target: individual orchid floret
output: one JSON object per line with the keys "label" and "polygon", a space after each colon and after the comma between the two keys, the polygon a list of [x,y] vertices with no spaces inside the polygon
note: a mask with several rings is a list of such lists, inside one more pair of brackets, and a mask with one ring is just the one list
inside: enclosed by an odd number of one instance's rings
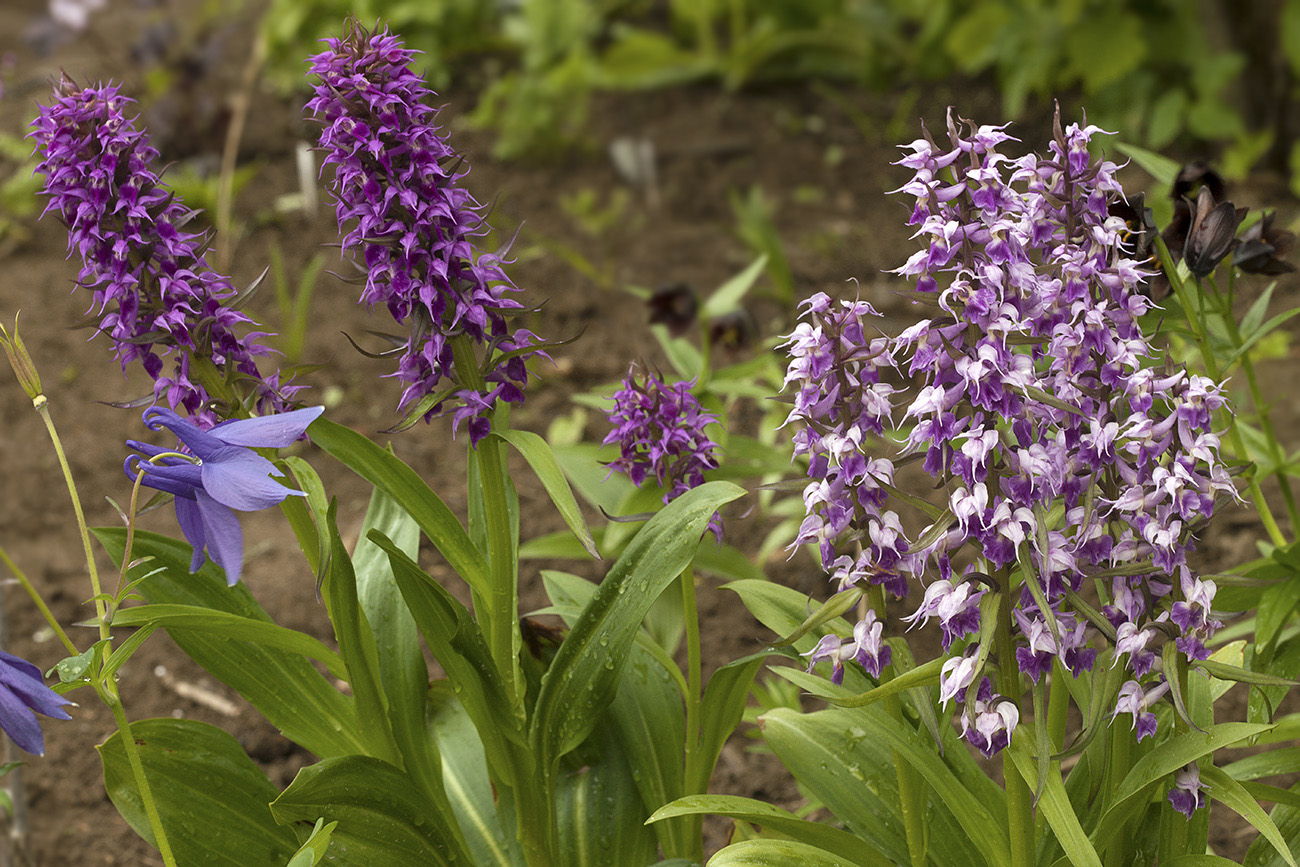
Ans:
{"label": "individual orchid floret", "polygon": [[[127,113],[134,102],[122,96],[116,86],[79,87],[65,76],[56,84],[53,104],[41,107],[32,132],[40,162],[35,170],[45,176],[46,213],[54,211],[69,228],[69,248],[83,261],[78,283],[92,294],[91,310],[99,331],[107,335],[124,370],[137,359],[154,382],[154,399],[190,414],[204,428],[240,413],[234,403],[253,405],[264,414],[286,411],[296,387],[280,385],[277,377],[266,378],[257,370],[256,357],[272,351],[258,343],[262,333],[237,333],[253,321],[237,308],[238,292],[227,278],[212,270],[204,257],[205,238],[184,229],[194,215],[161,181],[156,166],[158,152]],[[173,362],[170,374],[165,370],[168,357]]]}
{"label": "individual orchid floret", "polygon": [[[664,490],[663,502],[667,503],[705,481],[704,473],[717,467],[717,445],[706,433],[707,426],[717,422],[716,417],[704,411],[691,391],[694,382],[679,381],[670,385],[634,363],[616,393],[608,418],[614,429],[604,438],[603,445],[617,444],[620,456],[607,464],[611,470],[625,473],[638,488],[650,477]],[[717,537],[721,534],[721,518],[716,513],[709,525]]]}
{"label": "individual orchid floret", "polygon": [[875,612],[869,610],[864,618],[854,626],[852,640],[846,641],[834,635],[824,636],[815,647],[805,655],[809,657],[809,672],[813,671],[818,661],[827,660],[832,664],[831,681],[837,685],[843,682],[846,661],[855,661],[873,677],[879,677],[881,670],[890,663],[891,649],[882,642],[883,623],[876,618]]}
{"label": "individual orchid floret", "polygon": [[1192,762],[1174,773],[1174,784],[1168,792],[1168,799],[1171,805],[1190,819],[1195,811],[1205,806],[1204,786],[1200,779],[1199,767],[1196,762]]}
{"label": "individual orchid floret", "polygon": [[[329,49],[311,58],[311,73],[318,78],[314,96],[305,106],[323,126],[319,140],[325,163],[336,168],[331,184],[344,251],[357,259],[365,285],[360,300],[370,307],[383,303],[398,323],[409,326],[394,376],[406,384],[398,406],[409,418],[431,418],[457,405],[454,422],[468,421],[472,443],[477,443],[490,429],[489,415],[498,402],[522,403],[528,358],[546,355],[536,337],[524,328],[510,328],[509,317],[525,311],[510,295],[518,290],[504,273],[502,255],[479,251],[477,241],[489,232],[479,204],[459,183],[469,169],[447,142],[430,101],[435,95],[410,65],[416,54],[387,31],[371,34],[352,21],[346,38],[325,40]],[[478,371],[469,382],[453,352],[460,334],[479,347]]]}
{"label": "individual orchid floret", "polygon": [[254,452],[253,448],[284,448],[301,438],[310,424],[323,413],[324,407],[306,408],[277,415],[223,422],[207,432],[169,409],[154,406],[143,413],[144,425],[155,431],[165,428],[177,436],[185,453],[129,439],[127,445],[145,456],[131,455],[124,464],[126,475],[146,486],[173,495],[178,523],[193,549],[191,573],[202,565],[205,551],[223,571],[230,586],[239,582],[243,563],[242,529],[234,511],[254,511],[277,505],[289,496],[306,496],[272,479],[284,476],[269,460]]}
{"label": "individual orchid floret", "polygon": [[987,677],[982,679],[974,701],[966,700],[961,719],[961,736],[988,758],[1009,746],[1012,735],[1019,722],[1019,710],[1014,702],[994,695],[991,682]]}
{"label": "individual orchid floret", "polygon": [[1162,682],[1150,690],[1146,690],[1138,682],[1130,680],[1121,686],[1117,703],[1112,715],[1112,720],[1121,713],[1129,713],[1132,718],[1131,729],[1135,731],[1137,741],[1141,742],[1144,738],[1155,734],[1157,726],[1155,715],[1148,709],[1170,690],[1168,682]]}
{"label": "individual orchid floret", "polygon": [[23,750],[34,755],[44,756],[44,738],[36,713],[62,720],[72,719],[63,707],[73,703],[46,686],[38,668],[29,661],[0,650],[0,728]]}

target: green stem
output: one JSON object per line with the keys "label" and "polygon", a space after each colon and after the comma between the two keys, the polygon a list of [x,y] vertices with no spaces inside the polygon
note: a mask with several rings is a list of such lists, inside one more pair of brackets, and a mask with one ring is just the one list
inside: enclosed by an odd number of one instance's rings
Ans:
{"label": "green stem", "polygon": [[21,570],[4,549],[0,546],[0,559],[19,582],[40,611],[45,620],[71,655],[77,656],[80,652],[53,615],[49,608],[26,574]]}
{"label": "green stem", "polygon": [[[911,867],[924,867],[927,861],[927,840],[925,830],[925,816],[928,794],[925,783],[919,772],[898,750],[893,750],[893,756],[899,792],[899,797]],[[886,605],[883,587],[877,585],[869,588],[867,595],[861,602],[869,602],[878,619],[885,619]],[[899,695],[891,695],[884,700],[885,710],[901,725],[906,725],[903,715],[901,701]],[[892,663],[881,672],[880,684],[888,682],[897,671]],[[865,617],[866,612],[860,607],[859,616]]]}
{"label": "green stem", "polygon": [[168,841],[141,761],[136,743],[115,685],[111,683],[101,683],[96,685],[100,697],[113,713],[123,747],[137,784],[141,800],[155,838],[155,843],[166,867],[176,867],[177,863]]}
{"label": "green stem", "polygon": [[[1009,751],[1003,750],[1003,769],[1007,802],[1008,834],[1012,867],[1033,867],[1036,855],[1035,833],[1031,789],[1012,761]],[[1004,587],[995,638],[998,656],[998,690],[1007,699],[1019,704],[1022,691],[1020,673],[1015,660],[1013,639],[1010,632],[1012,588],[1009,573],[1003,580]]]}
{"label": "green stem", "polygon": [[80,502],[74,479],[58,434],[48,410],[48,401],[42,394],[33,400],[35,408],[41,416],[53,444],[71,500],[88,568],[97,616],[100,640],[109,639],[109,628],[106,618],[106,607],[101,595],[102,591],[89,531]]}
{"label": "green stem", "polygon": [[[1300,512],[1287,474],[1283,466],[1285,459],[1273,426],[1268,406],[1262,394],[1249,352],[1240,355],[1240,363],[1246,378],[1254,407],[1267,442],[1270,456],[1278,466],[1275,473],[1288,514],[1293,537],[1300,526]],[[1244,346],[1239,326],[1231,310],[1230,300],[1223,309],[1222,316],[1234,349],[1238,351]]]}
{"label": "green stem", "polygon": [[[687,689],[685,697],[685,734],[684,777],[690,789],[682,794],[702,794],[696,783],[701,781],[706,791],[709,777],[699,766],[700,759],[699,752],[701,733],[699,729],[699,709],[702,687],[702,668],[698,611],[693,567],[688,565],[680,575],[681,590],[687,649]],[[692,849],[688,857],[703,864],[702,814],[690,816],[688,836]]]}

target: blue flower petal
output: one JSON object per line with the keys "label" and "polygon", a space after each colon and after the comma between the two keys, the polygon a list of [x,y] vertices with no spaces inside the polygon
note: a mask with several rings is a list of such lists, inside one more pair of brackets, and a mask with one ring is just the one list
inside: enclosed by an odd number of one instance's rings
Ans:
{"label": "blue flower petal", "polygon": [[213,561],[225,571],[228,584],[232,586],[238,582],[242,572],[242,530],[237,517],[232,510],[200,490],[197,494],[197,504],[208,552]]}
{"label": "blue flower petal", "polygon": [[275,467],[266,459],[243,447],[224,446],[202,464],[202,489],[216,501],[230,508],[242,511],[254,511],[280,504],[286,497],[295,492],[268,477]]}
{"label": "blue flower petal", "polygon": [[289,446],[300,438],[310,424],[324,412],[324,406],[318,406],[256,418],[227,421],[214,427],[209,433],[229,445],[251,447],[281,448]]}
{"label": "blue flower petal", "polygon": [[165,427],[177,436],[195,455],[204,460],[217,450],[225,446],[223,441],[196,426],[170,409],[155,406],[145,410],[143,416],[144,422],[151,430],[157,430],[161,427]]}
{"label": "blue flower petal", "polygon": [[134,473],[130,470],[138,470],[142,466],[145,470],[145,476],[141,483],[148,487],[188,499],[193,499],[195,490],[203,486],[201,467],[193,464],[182,463],[177,465],[167,466],[153,466],[144,463],[127,467],[129,476],[134,479]]}
{"label": "blue flower petal", "polygon": [[29,753],[39,756],[44,756],[44,745],[43,734],[33,711],[12,691],[0,682],[0,728],[22,749]]}
{"label": "blue flower petal", "polygon": [[190,572],[195,573],[203,564],[206,539],[196,493],[193,499],[175,499],[175,509],[178,522],[187,541],[191,544],[193,551]]}
{"label": "blue flower petal", "polygon": [[46,686],[39,669],[29,662],[7,653],[0,652],[0,682],[6,686],[29,707],[35,711],[54,718],[66,720],[71,718],[63,706],[72,703]]}

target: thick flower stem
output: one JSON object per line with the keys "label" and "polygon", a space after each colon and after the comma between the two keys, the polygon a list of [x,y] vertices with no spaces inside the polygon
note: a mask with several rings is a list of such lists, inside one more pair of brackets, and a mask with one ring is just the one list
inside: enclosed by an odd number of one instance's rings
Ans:
{"label": "thick flower stem", "polygon": [[[1007,801],[1008,836],[1012,867],[1033,867],[1036,854],[1035,833],[1031,789],[1012,761],[1008,750],[1003,750],[1003,768]],[[1013,641],[1010,630],[1012,594],[1009,585],[1002,596],[995,638],[998,657],[998,692],[1018,705],[1022,691],[1020,673],[1016,661]]]}
{"label": "thick flower stem", "polygon": [[102,590],[88,528],[80,502],[75,483],[59,436],[48,410],[48,402],[44,395],[38,395],[33,401],[33,405],[41,416],[53,444],[70,497],[82,543],[91,583],[98,623],[100,640],[107,640],[109,636],[109,626],[106,619],[106,606],[102,596]]}
{"label": "thick flower stem", "polygon": [[[699,768],[699,747],[701,735],[699,728],[699,709],[702,686],[702,671],[698,611],[693,567],[688,565],[680,576],[683,612],[687,649],[687,689],[685,697],[685,715],[684,778],[693,790],[695,781],[702,779],[706,790],[708,778],[707,770]],[[690,817],[688,838],[692,848],[687,857],[703,864],[702,813]],[[684,795],[699,794],[704,792],[686,791]]]}
{"label": "thick flower stem", "polygon": [[155,838],[155,843],[166,867],[177,867],[177,863],[166,836],[143,766],[136,743],[115,685],[111,683],[101,683],[97,689],[101,698],[112,712],[118,729],[119,737],[136,781],[141,801]]}

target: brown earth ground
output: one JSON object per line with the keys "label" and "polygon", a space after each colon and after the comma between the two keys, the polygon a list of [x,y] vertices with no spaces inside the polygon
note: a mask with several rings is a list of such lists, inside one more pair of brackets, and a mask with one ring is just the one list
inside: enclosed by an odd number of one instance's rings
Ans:
{"label": "brown earth ground", "polygon": [[[952,101],[968,116],[992,122],[999,114],[996,101],[978,86],[928,88],[900,110],[899,94],[843,93],[857,115],[806,87],[727,95],[714,87],[598,97],[592,108],[588,146],[544,167],[500,162],[490,157],[491,137],[462,123],[476,98],[472,90],[447,92],[443,121],[473,166],[467,185],[482,200],[496,200],[493,222],[505,237],[522,224],[511,275],[532,301],[547,301],[532,327],[543,336],[584,336],[557,351],[514,419],[515,426],[544,432],[550,420],[569,411],[571,396],[616,379],[634,357],[664,364],[640,303],[616,288],[684,281],[707,291],[745,266],[754,255],[737,239],[727,192],[760,185],[772,201],[801,298],[815,291],[863,295],[899,322],[910,315],[881,272],[902,263],[910,251],[902,205],[883,194],[905,180],[890,164],[896,143],[913,137],[919,115],[937,122]],[[130,485],[120,470],[126,439],[142,435],[138,414],[97,403],[135,398],[147,390],[138,376],[124,381],[103,340],[67,327],[86,312],[85,292],[72,290],[77,266],[66,259],[65,230],[51,219],[33,224],[1,263],[0,320],[9,323],[21,308],[23,333],[40,368],[92,526],[117,521],[105,497],[126,501]],[[64,625],[91,618],[84,565],[58,469],[38,418],[7,373],[0,373],[0,542],[33,578]],[[161,865],[158,855],[125,826],[104,794],[95,745],[115,730],[109,713],[85,695],[70,722],[46,724],[47,754],[26,767],[32,864]],[[259,275],[276,246],[292,275],[319,251],[336,260],[331,213],[274,215],[276,197],[296,191],[292,147],[314,135],[294,104],[256,97],[239,159],[260,168],[235,209],[246,228],[228,268],[240,286]],[[160,12],[113,0],[89,33],[40,56],[21,37],[45,5],[39,0],[0,3],[0,50],[17,56],[0,109],[0,131],[19,134],[62,67],[79,80],[112,78],[141,93],[143,71],[129,60],[128,43]],[[160,634],[146,643],[123,672],[122,692],[132,719],[172,716],[207,720],[233,733],[281,786],[310,761],[223,684],[215,683]],[[381,310],[372,319],[355,304],[355,289],[322,275],[302,359],[325,364],[306,378],[309,402],[328,401],[330,417],[383,442],[399,392],[384,362],[360,357],[340,334],[390,327]],[[246,584],[280,623],[330,641],[328,621],[284,519],[271,511],[246,518]],[[457,511],[465,508],[464,441],[452,442],[445,419],[393,437],[393,446]],[[758,648],[766,634],[716,580],[706,579],[701,594],[705,661],[709,669]],[[795,807],[799,791],[777,763],[733,741],[724,752],[712,788]],[[646,137],[659,149],[659,201],[654,205],[622,183],[605,155],[605,144],[620,136]],[[30,602],[16,586],[6,593],[12,650],[47,670],[63,655]],[[1213,570],[1246,560],[1261,533],[1249,513],[1225,515],[1201,547]],[[248,40],[234,39],[212,79],[170,106],[200,113],[211,99],[218,115],[235,93]],[[340,525],[355,537],[366,504],[364,484],[310,447],[307,455],[340,499]],[[162,158],[215,160],[225,126],[181,118]],[[563,528],[540,489],[520,468],[524,538]],[[1292,430],[1298,403],[1286,384],[1297,368],[1291,357],[1265,368],[1276,389],[1279,430]],[[824,578],[803,557],[766,565],[770,576],[810,593],[823,594]],[[604,230],[589,232],[565,198],[585,195],[603,208],[623,202]],[[1252,836],[1216,809],[1214,845],[1221,853],[1239,855]],[[764,336],[788,330],[792,313],[770,302],[755,309]],[[544,602],[536,561],[523,564],[522,609],[533,610]],[[1295,210],[1258,183],[1237,203]],[[196,686],[231,703],[229,713],[181,694],[176,684]],[[264,290],[250,311],[274,329],[278,326],[272,295]],[[1046,109],[1017,128],[1027,141],[1040,142],[1047,129]],[[174,521],[166,509],[145,518],[146,528],[174,534]],[[760,529],[735,521],[730,531],[738,545],[761,538]],[[725,843],[729,823],[709,822],[710,850]],[[595,270],[587,274],[565,261],[559,250],[577,251]],[[161,12],[184,17],[197,3],[176,3]],[[590,422],[587,438],[604,436],[603,421]],[[449,579],[448,571],[429,555],[429,567]]]}

